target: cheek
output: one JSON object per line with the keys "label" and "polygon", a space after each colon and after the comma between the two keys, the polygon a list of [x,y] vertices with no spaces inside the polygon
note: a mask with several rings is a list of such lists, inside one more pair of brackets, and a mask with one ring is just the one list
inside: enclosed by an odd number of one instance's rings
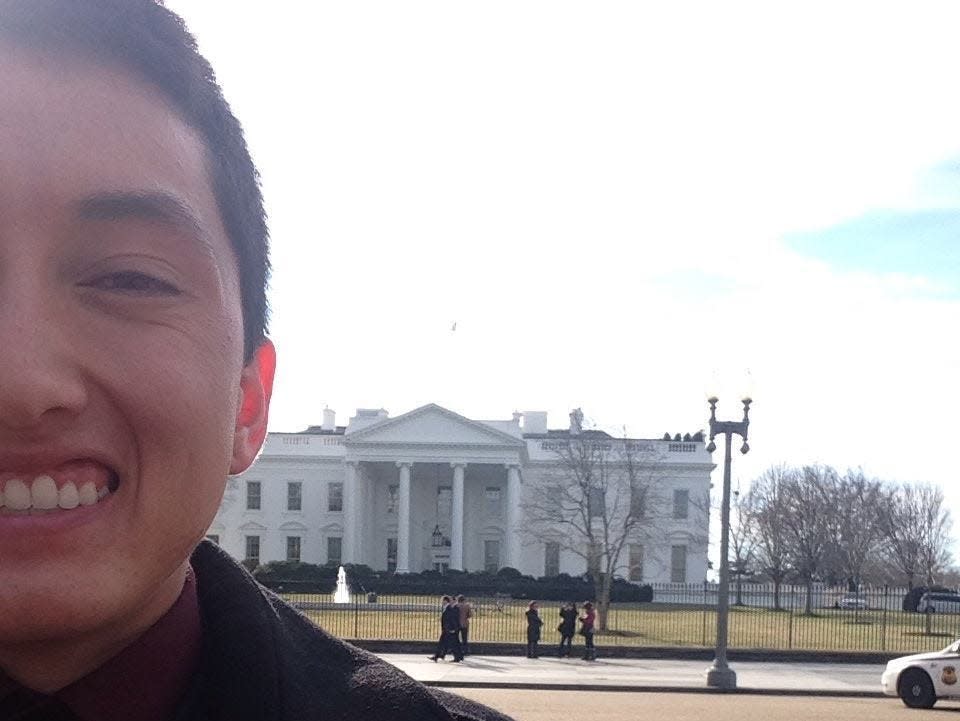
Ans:
{"label": "cheek", "polygon": [[190,476],[217,473],[221,483],[225,477],[232,450],[233,432],[237,412],[240,369],[239,352],[227,354],[222,349],[224,344],[209,336],[199,338],[161,329],[152,333],[138,333],[134,341],[112,345],[113,352],[102,357],[98,365],[99,383],[120,410],[130,428],[144,475],[165,468],[177,477],[167,479],[167,483],[181,483],[186,487],[194,486]]}

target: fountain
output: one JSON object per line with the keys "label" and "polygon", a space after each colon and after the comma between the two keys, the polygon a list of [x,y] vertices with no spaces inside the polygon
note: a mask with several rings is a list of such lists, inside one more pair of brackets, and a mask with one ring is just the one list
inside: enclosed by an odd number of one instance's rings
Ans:
{"label": "fountain", "polygon": [[344,567],[341,565],[338,570],[336,586],[334,597],[334,603],[351,603],[350,592],[347,586],[346,577],[346,573]]}

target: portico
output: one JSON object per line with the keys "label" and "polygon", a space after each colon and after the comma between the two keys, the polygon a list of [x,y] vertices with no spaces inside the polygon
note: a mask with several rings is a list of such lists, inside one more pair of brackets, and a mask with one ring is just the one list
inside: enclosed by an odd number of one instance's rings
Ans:
{"label": "portico", "polygon": [[[520,469],[526,447],[521,438],[466,418],[433,404],[394,418],[383,420],[344,435],[343,441],[347,471],[344,483],[344,518],[343,561],[381,567],[394,565],[397,573],[447,567],[458,570],[477,570],[488,565],[489,556],[496,555],[496,566],[516,566],[519,562],[519,516],[521,484]],[[476,548],[465,548],[467,537],[482,541]],[[390,558],[394,538],[396,547],[396,559]]]}

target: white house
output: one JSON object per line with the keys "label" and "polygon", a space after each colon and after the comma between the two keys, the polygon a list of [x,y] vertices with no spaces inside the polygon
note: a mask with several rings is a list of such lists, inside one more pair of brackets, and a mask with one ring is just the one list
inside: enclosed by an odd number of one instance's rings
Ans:
{"label": "white house", "polygon": [[[362,563],[382,571],[415,572],[427,569],[495,570],[508,565],[533,576],[584,573],[586,564],[581,557],[524,533],[524,490],[551,481],[557,465],[556,446],[580,431],[577,422],[561,430],[548,429],[546,412],[514,413],[511,420],[476,422],[432,403],[391,419],[385,410],[359,410],[346,426],[336,426],[334,411],[323,410],[323,424],[298,433],[270,433],[260,458],[244,475],[230,478],[218,513],[208,534],[237,559],[298,560],[314,563]],[[659,485],[671,499],[657,537],[629,545],[623,555],[621,576],[637,582],[696,582],[704,580],[707,568],[708,513],[699,511],[695,500],[708,497],[713,463],[701,440],[684,439],[664,440],[618,439],[602,435],[612,443],[628,443],[656,454]]]}

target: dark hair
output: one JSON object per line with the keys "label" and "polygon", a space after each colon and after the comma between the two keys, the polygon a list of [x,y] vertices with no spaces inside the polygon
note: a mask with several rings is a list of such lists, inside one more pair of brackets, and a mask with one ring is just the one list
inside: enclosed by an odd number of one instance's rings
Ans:
{"label": "dark hair", "polygon": [[442,598],[442,602],[452,602],[453,599],[448,595],[444,595]]}
{"label": "dark hair", "polygon": [[208,151],[207,165],[221,218],[238,262],[244,333],[244,356],[247,361],[266,335],[268,311],[265,293],[269,274],[268,233],[259,176],[251,158],[240,125],[226,101],[209,62],[200,54],[196,42],[180,17],[164,7],[161,0],[0,0],[0,38],[51,52],[71,52],[126,69],[160,91],[187,124],[200,134]]}
{"label": "dark hair", "polygon": [[461,594],[456,597],[458,602],[463,602],[466,600],[464,595],[462,594]]}

